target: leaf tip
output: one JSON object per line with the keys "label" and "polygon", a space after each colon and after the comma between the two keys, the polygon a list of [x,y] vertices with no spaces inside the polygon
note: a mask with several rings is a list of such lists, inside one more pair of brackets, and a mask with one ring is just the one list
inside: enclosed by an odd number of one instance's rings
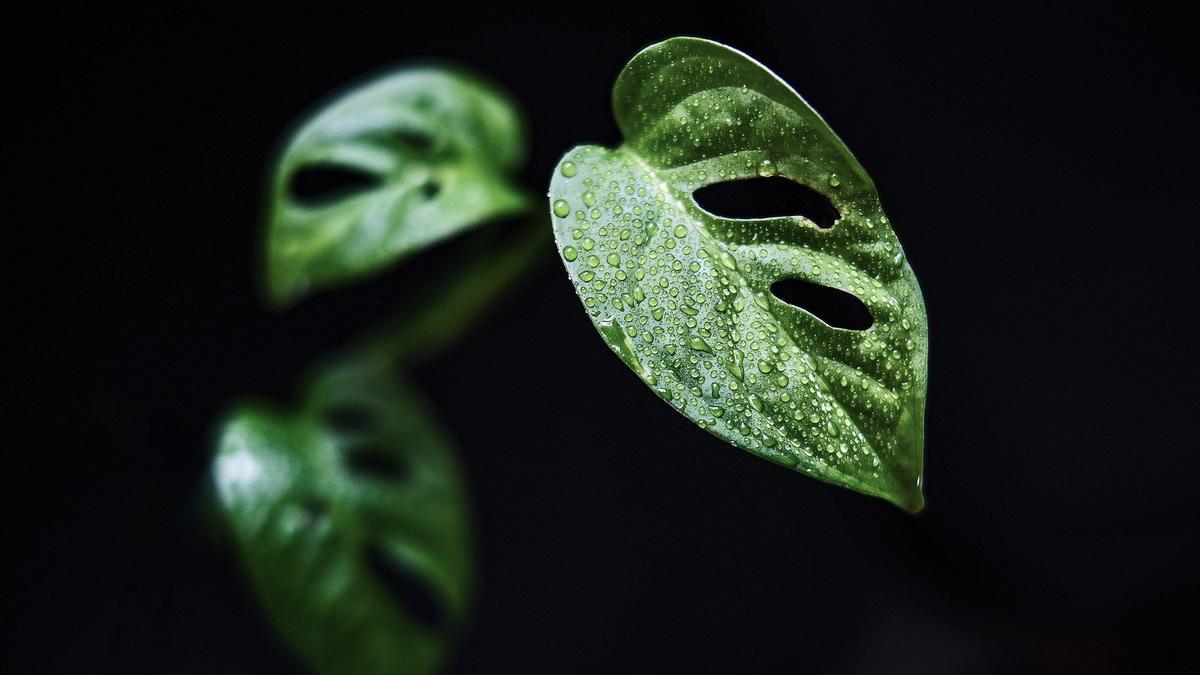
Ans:
{"label": "leaf tip", "polygon": [[904,451],[901,456],[906,460],[899,465],[895,476],[894,489],[889,500],[901,508],[913,514],[919,513],[924,509],[925,501],[923,493],[924,405],[923,395],[914,395],[903,411],[897,433],[904,447]]}
{"label": "leaf tip", "polygon": [[903,489],[889,496],[888,500],[905,511],[913,515],[917,515],[923,511],[925,507],[925,499],[919,478],[917,483],[907,489]]}
{"label": "leaf tip", "polygon": [[269,256],[264,264],[265,273],[260,284],[260,296],[264,304],[273,311],[282,312],[289,309],[298,303],[307,295],[309,284],[307,278],[300,276],[295,270],[293,266],[279,260],[273,256]]}

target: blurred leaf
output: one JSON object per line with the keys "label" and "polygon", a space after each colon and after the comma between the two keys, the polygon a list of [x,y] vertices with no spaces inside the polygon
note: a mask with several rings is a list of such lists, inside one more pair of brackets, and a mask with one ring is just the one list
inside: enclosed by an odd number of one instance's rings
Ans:
{"label": "blurred leaf", "polygon": [[471,76],[447,69],[408,69],[376,79],[336,99],[297,130],[277,164],[272,187],[266,247],[268,294],[281,306],[297,301],[311,290],[332,286],[370,275],[420,249],[489,220],[525,211],[532,203],[511,178],[523,160],[526,140],[516,105],[498,89]]}
{"label": "blurred leaf", "polygon": [[[750,57],[716,42],[677,37],[644,49],[623,70],[614,86],[613,107],[626,143],[615,150],[585,145],[569,151],[554,172],[549,199],[557,242],[574,286],[605,341],[656,393],[697,424],[732,444],[817,478],[887,499],[908,510],[920,510],[928,326],[920,289],[885,215],[871,179],[831,128],[785,83]],[[700,208],[692,193],[712,183],[782,176],[822,194],[840,214],[828,230],[800,216],[749,219],[722,218]],[[863,303],[874,321],[866,331],[835,328],[771,292],[775,283],[788,278],[847,292]],[[596,423],[609,425],[606,413]]]}
{"label": "blurred leaf", "polygon": [[439,670],[466,611],[471,581],[466,498],[461,476],[448,443],[414,393],[397,382],[387,360],[361,359],[334,362],[323,367],[309,388],[301,410],[291,414],[266,404],[244,404],[223,426],[212,471],[219,505],[238,544],[241,559],[268,615],[287,640],[317,672],[325,674],[424,673]]}
{"label": "blurred leaf", "polygon": [[443,353],[499,306],[501,298],[527,277],[533,268],[549,258],[550,242],[546,237],[544,213],[513,226],[516,231],[504,232],[493,226],[471,234],[456,251],[457,256],[442,270],[427,280],[408,298],[394,317],[369,336],[361,348],[399,361],[409,366],[419,365]]}

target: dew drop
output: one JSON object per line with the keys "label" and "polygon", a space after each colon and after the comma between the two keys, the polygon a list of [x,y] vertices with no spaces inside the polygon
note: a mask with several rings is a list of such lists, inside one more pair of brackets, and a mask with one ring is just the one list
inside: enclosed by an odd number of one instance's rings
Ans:
{"label": "dew drop", "polygon": [[566,161],[562,163],[560,171],[563,177],[571,178],[576,175],[577,171],[576,165],[570,161]]}
{"label": "dew drop", "polygon": [[557,199],[553,205],[553,211],[556,216],[560,218],[566,217],[570,212],[570,208],[568,202],[562,199]]}

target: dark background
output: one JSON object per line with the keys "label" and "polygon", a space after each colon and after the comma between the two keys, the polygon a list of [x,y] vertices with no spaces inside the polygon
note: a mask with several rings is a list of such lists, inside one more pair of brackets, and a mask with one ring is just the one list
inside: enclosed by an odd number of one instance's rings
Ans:
{"label": "dark background", "polygon": [[[618,143],[609,108],[610,86],[623,64],[644,45],[678,33],[711,37],[747,51],[792,84],[831,123],[872,175],[925,292],[931,332],[925,513],[913,518],[880,501],[805,478],[725,445],[664,406],[604,349],[557,265],[547,226],[545,266],[461,346],[417,374],[464,450],[477,516],[481,587],[455,672],[992,673],[1184,671],[1194,657],[1198,520],[1194,311],[1198,173],[1192,128],[1198,113],[1192,25],[1144,6],[1082,13],[1041,5],[917,9],[836,2],[650,6],[524,9],[499,2],[426,9],[289,8],[271,16],[176,8],[117,14],[20,15],[10,36],[7,158],[24,175],[13,195],[33,208],[5,224],[10,232],[33,230],[41,241],[8,249],[23,345],[8,358],[31,373],[10,379],[18,424],[7,471],[21,566],[6,592],[20,673],[292,673],[299,669],[259,617],[231,563],[204,537],[199,505],[212,425],[231,397],[252,392],[285,399],[305,365],[381,317],[407,290],[397,275],[316,298],[283,315],[264,310],[256,293],[258,219],[268,158],[291,123],[334,89],[386,66],[433,55],[476,67],[510,88],[523,103],[534,131],[525,182],[541,192],[560,153],[580,142]],[[619,413],[624,424],[605,438],[572,433],[590,415]],[[570,361],[590,376],[564,381],[557,366]]]}

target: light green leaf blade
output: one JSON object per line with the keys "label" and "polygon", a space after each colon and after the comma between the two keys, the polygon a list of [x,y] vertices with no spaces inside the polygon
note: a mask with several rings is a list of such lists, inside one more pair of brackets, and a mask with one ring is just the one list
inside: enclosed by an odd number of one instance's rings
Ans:
{"label": "light green leaf blade", "polygon": [[219,511],[237,543],[238,553],[266,613],[291,646],[318,672],[326,675],[439,671],[467,609],[472,577],[466,495],[451,448],[419,399],[388,370],[388,360],[358,359],[329,363],[312,382],[301,409],[293,413],[265,404],[245,404],[233,413],[222,428],[212,473]]}
{"label": "light green leaf blade", "polygon": [[[583,145],[567,153],[553,175],[549,199],[557,242],[571,280],[604,340],[661,398],[702,427],[734,445],[814,477],[883,498],[914,512],[924,506],[921,487],[928,328],[921,292],[868,175],[833,131],[786,83],[748,56],[716,42],[676,37],[644,49],[623,69],[614,88],[613,109],[626,143],[615,149]],[[721,218],[700,208],[692,192],[712,183],[774,175],[787,177],[825,195],[841,214],[830,230],[799,216],[745,220]],[[866,331],[838,329],[771,294],[772,284],[783,279],[797,279],[850,292],[868,307],[874,322]]]}
{"label": "light green leaf blade", "polygon": [[470,75],[442,68],[400,70],[357,87],[325,107],[296,131],[276,165],[271,188],[266,244],[268,294],[279,306],[295,302],[311,290],[338,285],[375,273],[413,252],[485,222],[529,210],[532,202],[512,178],[525,157],[526,137],[516,105],[502,91]]}

